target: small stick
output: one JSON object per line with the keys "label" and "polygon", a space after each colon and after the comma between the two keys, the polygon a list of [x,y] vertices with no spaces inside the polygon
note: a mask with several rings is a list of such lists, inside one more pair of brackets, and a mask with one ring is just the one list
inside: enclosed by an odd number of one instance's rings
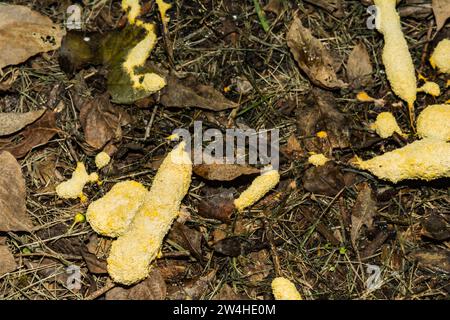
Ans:
{"label": "small stick", "polygon": [[274,266],[276,276],[278,277],[282,276],[280,262],[279,257],[276,251],[276,247],[273,238],[273,234],[268,221],[266,217],[261,217],[262,220],[266,234],[270,247],[271,254]]}
{"label": "small stick", "polygon": [[83,299],[86,300],[94,300],[101,296],[110,290],[115,287],[115,285],[112,281],[111,279],[108,279],[104,287],[101,288],[92,293],[88,296]]}

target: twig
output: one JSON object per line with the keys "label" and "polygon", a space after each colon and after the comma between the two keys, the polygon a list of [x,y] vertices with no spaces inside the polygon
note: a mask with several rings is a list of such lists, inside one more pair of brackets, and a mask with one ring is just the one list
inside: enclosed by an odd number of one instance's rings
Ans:
{"label": "twig", "polygon": [[88,296],[83,299],[87,300],[94,300],[101,296],[116,286],[115,285],[110,279],[108,279],[104,287],[101,288],[92,293]]}

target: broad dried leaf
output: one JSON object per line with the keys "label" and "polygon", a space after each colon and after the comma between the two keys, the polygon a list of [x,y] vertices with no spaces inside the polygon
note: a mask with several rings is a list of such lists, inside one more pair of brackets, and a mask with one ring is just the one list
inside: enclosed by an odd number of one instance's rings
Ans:
{"label": "broad dried leaf", "polygon": [[175,221],[168,235],[168,239],[169,239],[175,242],[185,249],[189,251],[197,260],[202,260],[202,250],[201,246],[202,240],[202,234],[198,231],[188,227]]}
{"label": "broad dried leaf", "polygon": [[86,142],[91,146],[97,149],[101,148],[112,139],[120,139],[122,134],[121,126],[128,124],[131,120],[129,115],[123,110],[111,104],[107,94],[91,99],[84,103],[80,111],[80,121],[83,128]]}
{"label": "broad dried leaf", "polygon": [[352,84],[356,88],[366,86],[370,83],[373,70],[369,55],[365,46],[361,41],[353,49],[348,58],[347,65],[347,73],[348,79]]}
{"label": "broad dried leaf", "polygon": [[35,122],[27,127],[22,131],[18,134],[23,138],[19,143],[15,144],[9,143],[0,147],[1,150],[9,151],[12,154],[17,158],[22,158],[31,150],[35,147],[45,144],[59,131],[56,126],[56,112],[47,111],[44,115]]}
{"label": "broad dried leaf", "polygon": [[239,105],[227,99],[217,90],[210,86],[200,84],[191,79],[185,79],[181,80],[173,75],[169,75],[167,79],[167,86],[160,91],[161,96],[160,99],[161,104],[167,107],[175,107],[179,108],[194,107],[216,111],[218,111],[235,108]]}
{"label": "broad dried leaf", "polygon": [[335,196],[341,189],[345,187],[345,181],[344,176],[336,165],[332,162],[327,162],[325,165],[317,167],[312,167],[307,170],[306,171],[303,177],[303,187],[308,191],[313,193],[326,195],[331,196]]}
{"label": "broad dried leaf", "polygon": [[21,167],[15,158],[8,152],[0,151],[0,232],[19,231],[29,231],[32,227],[32,223],[26,211],[26,196],[25,181],[22,175]]}
{"label": "broad dried leaf", "polygon": [[450,0],[432,0],[432,7],[436,22],[436,31],[439,31],[444,25],[446,21],[450,16]]}
{"label": "broad dried leaf", "polygon": [[4,237],[0,237],[0,277],[5,274],[12,271],[16,270],[17,266],[13,255],[10,251],[5,242],[6,238]]}
{"label": "broad dried leaf", "polygon": [[411,257],[419,262],[419,266],[422,266],[436,271],[445,273],[450,274],[450,251],[443,249],[441,250],[418,250],[411,254]]}
{"label": "broad dried leaf", "polygon": [[193,169],[194,173],[208,180],[230,181],[235,179],[243,175],[248,175],[255,174],[260,172],[260,170],[251,166],[235,164],[202,164],[196,165]]}
{"label": "broad dried leaf", "polygon": [[170,300],[197,300],[208,293],[210,286],[215,278],[216,270],[213,270],[204,276],[201,276],[191,280],[186,281],[183,285],[174,287],[168,287],[168,294],[167,298]]}
{"label": "broad dried leaf", "polygon": [[[300,107],[297,111],[297,126],[299,134],[305,138],[302,141],[306,150],[318,153],[330,154],[334,148],[347,148],[350,144],[349,121],[345,115],[336,109],[337,103],[332,93],[322,90],[318,88],[314,88],[311,94],[306,98],[304,106]],[[320,131],[326,131],[327,138],[320,138],[315,135]]]}
{"label": "broad dried leaf", "polygon": [[66,33],[58,25],[53,23],[51,19],[25,6],[2,4],[0,6],[0,70],[6,66],[18,64],[39,53],[59,49],[62,37]]}
{"label": "broad dried leaf", "polygon": [[44,114],[46,110],[36,110],[38,111],[33,111],[25,113],[0,113],[0,136],[12,134],[22,129],[26,126],[34,122]]}
{"label": "broad dried leaf", "polygon": [[331,89],[342,88],[346,86],[344,82],[338,79],[334,67],[335,63],[330,53],[329,52],[318,39],[314,38],[310,30],[304,27],[298,17],[295,17],[291,25],[287,34],[287,43],[293,55],[299,66],[312,82],[317,85],[327,89]]}
{"label": "broad dried leaf", "polygon": [[107,300],[163,300],[166,298],[167,290],[166,284],[160,272],[157,268],[153,267],[151,268],[148,278],[141,282],[129,288],[119,287],[118,286],[108,291],[105,296]]}
{"label": "broad dried leaf", "polygon": [[352,223],[351,232],[351,240],[354,247],[356,248],[356,244],[359,237],[362,226],[364,225],[368,228],[372,227],[374,217],[377,213],[377,205],[375,197],[371,188],[368,183],[363,183],[352,209],[352,215],[351,219]]}

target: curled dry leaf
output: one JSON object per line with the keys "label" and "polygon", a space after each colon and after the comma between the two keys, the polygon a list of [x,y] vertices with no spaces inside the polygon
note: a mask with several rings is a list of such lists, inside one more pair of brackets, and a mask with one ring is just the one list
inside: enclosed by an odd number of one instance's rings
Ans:
{"label": "curled dry leaf", "polygon": [[436,31],[439,31],[444,25],[446,21],[450,16],[450,0],[432,0],[432,7],[436,22]]}
{"label": "curled dry leaf", "polygon": [[344,82],[338,79],[334,67],[336,63],[329,52],[318,39],[314,37],[309,29],[304,27],[298,17],[295,17],[291,25],[287,34],[287,43],[294,57],[302,71],[306,74],[311,81],[315,84],[326,89],[332,89],[341,88],[347,86]]}
{"label": "curled dry leaf", "polygon": [[0,277],[6,273],[14,271],[17,267],[13,254],[10,251],[6,244],[6,238],[4,237],[0,237]]}
{"label": "curled dry leaf", "polygon": [[374,217],[377,213],[377,205],[375,197],[371,188],[368,183],[363,183],[352,209],[352,215],[351,219],[352,223],[351,232],[351,240],[354,247],[356,248],[356,244],[362,227],[364,225],[368,228],[372,227]]}
{"label": "curled dry leaf", "polygon": [[86,142],[91,146],[97,149],[101,148],[112,139],[120,139],[122,134],[121,126],[128,124],[131,120],[130,116],[123,110],[111,104],[107,95],[106,94],[99,97],[87,100],[81,107],[80,114],[80,120],[84,133]]}
{"label": "curled dry leaf", "polygon": [[196,165],[193,169],[194,173],[208,180],[230,181],[235,179],[243,175],[248,175],[255,174],[260,172],[260,170],[251,166],[235,164],[202,164]]}
{"label": "curled dry leaf", "polygon": [[62,37],[66,33],[58,25],[53,23],[49,18],[25,6],[13,5],[0,3],[0,69],[6,66],[18,64],[39,53],[59,49]]}
{"label": "curled dry leaf", "polygon": [[166,298],[167,290],[166,284],[160,272],[156,267],[152,267],[148,277],[143,281],[139,283],[128,288],[122,287],[117,286],[110,290],[106,294],[106,300],[163,300]]}
{"label": "curled dry leaf", "polygon": [[0,232],[19,231],[29,231],[32,227],[32,223],[26,211],[26,196],[25,181],[22,175],[21,167],[15,158],[8,152],[0,151]]}
{"label": "curled dry leaf", "polygon": [[20,132],[19,135],[23,138],[20,142],[15,144],[11,143],[8,143],[2,146],[0,146],[0,150],[4,150],[8,151],[12,154],[17,158],[21,158],[25,156],[30,150],[37,146],[42,145],[46,143],[59,131],[56,126],[56,112],[47,111],[43,116]]}
{"label": "curled dry leaf", "polygon": [[264,11],[271,12],[278,16],[283,12],[285,8],[285,4],[284,0],[269,0],[269,2],[263,7]]}
{"label": "curled dry leaf", "polygon": [[26,126],[34,122],[44,114],[46,110],[38,110],[36,111],[32,111],[25,113],[0,113],[0,136],[12,134],[22,129]]}
{"label": "curled dry leaf", "polygon": [[167,77],[167,86],[160,91],[160,101],[164,106],[181,108],[188,107],[195,107],[214,111],[218,111],[235,108],[239,105],[227,99],[217,90],[210,86],[199,84],[194,80],[189,78],[180,80],[172,74]]}
{"label": "curled dry leaf", "polygon": [[370,59],[370,57],[364,44],[360,41],[353,49],[348,58],[347,65],[347,76],[353,87],[356,88],[367,86],[371,81],[371,75],[373,71],[372,65]]}
{"label": "curled dry leaf", "polygon": [[441,249],[435,250],[427,249],[425,250],[418,250],[412,253],[411,256],[414,260],[418,261],[419,266],[426,267],[438,272],[442,272],[450,274],[450,250]]}

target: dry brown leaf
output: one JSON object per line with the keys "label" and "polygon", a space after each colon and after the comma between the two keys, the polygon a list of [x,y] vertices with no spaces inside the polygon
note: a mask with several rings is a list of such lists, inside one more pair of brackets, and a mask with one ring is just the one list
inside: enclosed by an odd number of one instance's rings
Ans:
{"label": "dry brown leaf", "polygon": [[129,288],[119,287],[118,286],[110,290],[106,294],[106,300],[163,300],[166,298],[167,290],[166,284],[160,272],[157,268],[153,267],[151,268],[148,278],[141,282]]}
{"label": "dry brown leaf", "polygon": [[202,234],[198,231],[175,221],[168,235],[168,239],[169,239],[175,242],[185,249],[189,251],[197,260],[202,260],[202,250],[201,246],[202,240]]}
{"label": "dry brown leaf", "polygon": [[0,232],[19,231],[29,231],[32,227],[32,223],[26,211],[26,194],[25,181],[22,175],[21,167],[15,158],[8,152],[0,151]]}
{"label": "dry brown leaf", "polygon": [[177,286],[173,286],[168,288],[168,294],[167,298],[170,300],[197,300],[208,293],[209,293],[210,284],[212,283],[215,278],[216,270],[212,270],[207,274],[185,282],[183,285]]}
{"label": "dry brown leaf", "polygon": [[284,11],[285,5],[284,0],[269,0],[269,2],[263,7],[264,11],[271,12],[278,16]]}
{"label": "dry brown leaf", "polygon": [[120,139],[122,134],[121,126],[128,124],[131,120],[130,116],[123,110],[111,104],[108,95],[104,94],[105,95],[88,100],[81,106],[80,115],[80,121],[83,128],[86,142],[91,146],[97,149],[101,148],[112,139]]}
{"label": "dry brown leaf", "polygon": [[366,86],[370,83],[373,70],[371,62],[370,57],[364,44],[360,41],[353,49],[348,58],[347,65],[347,74],[349,82],[351,82],[353,87],[356,88]]}
{"label": "dry brown leaf", "polygon": [[25,113],[0,113],[0,136],[12,134],[22,129],[26,126],[34,122],[44,114],[46,110],[38,110],[36,111],[32,111]]}
{"label": "dry brown leaf", "polygon": [[436,22],[436,31],[439,31],[444,25],[446,21],[450,16],[450,0],[432,0],[432,7]]}
{"label": "dry brown leaf", "polygon": [[359,237],[362,226],[364,225],[368,228],[372,227],[374,217],[377,213],[377,205],[375,197],[373,193],[372,189],[368,183],[363,183],[352,209],[352,215],[351,219],[352,223],[351,232],[351,240],[354,248],[356,248],[356,244]]}
{"label": "dry brown leaf", "polygon": [[235,179],[243,175],[248,175],[255,174],[260,172],[260,170],[251,166],[235,164],[202,164],[196,165],[193,169],[194,173],[208,180],[230,181]]}
{"label": "dry brown leaf", "polygon": [[239,237],[235,236],[233,236],[218,241],[214,243],[213,248],[216,252],[226,256],[236,257],[242,254],[243,250],[243,239]]}
{"label": "dry brown leaf", "polygon": [[282,147],[280,151],[285,154],[288,158],[297,159],[304,155],[304,151],[300,143],[296,137],[295,134],[291,134],[287,141],[286,145]]}
{"label": "dry brown leaf", "polygon": [[423,228],[421,232],[422,235],[435,240],[442,241],[450,238],[450,226],[445,219],[436,213],[432,213],[431,215],[421,220],[421,224]]}
{"label": "dry brown leaf", "polygon": [[329,89],[343,88],[347,85],[342,81],[338,79],[334,67],[336,64],[329,51],[325,48],[321,42],[312,35],[311,31],[303,26],[299,18],[295,17],[291,25],[287,34],[287,43],[292,53],[300,68],[308,77],[313,83],[324,88]]}
{"label": "dry brown leaf", "polygon": [[12,154],[17,158],[21,158],[25,156],[30,150],[37,146],[40,146],[46,143],[59,131],[56,126],[56,112],[47,111],[44,115],[35,122],[27,127],[22,131],[18,134],[23,138],[19,143],[15,144],[9,143],[0,147],[1,150],[9,151]]}
{"label": "dry brown leaf", "polygon": [[6,244],[6,238],[4,237],[0,237],[0,277],[6,273],[14,271],[17,267],[13,254],[10,251]]}
{"label": "dry brown leaf", "polygon": [[51,21],[51,19],[25,6],[2,4],[0,6],[0,69],[6,66],[18,64],[39,53],[59,49],[65,31]]}
{"label": "dry brown leaf", "polygon": [[224,284],[219,292],[215,295],[214,294],[213,300],[244,300],[249,299],[244,296],[236,293],[230,285],[226,284]]}
{"label": "dry brown leaf", "polygon": [[197,211],[200,216],[211,219],[216,219],[228,223],[230,222],[230,218],[234,211],[235,207],[233,201],[233,192],[226,190],[223,192],[219,192],[219,193],[200,201],[197,207]]}
{"label": "dry brown leaf", "polygon": [[445,273],[450,274],[450,251],[445,249],[439,250],[434,250],[428,249],[430,250],[418,250],[411,254],[411,257],[419,262],[419,266],[429,268],[436,271]]}
{"label": "dry brown leaf", "polygon": [[335,196],[341,189],[345,187],[345,182],[344,175],[340,171],[337,165],[330,161],[321,166],[309,168],[305,173],[303,177],[303,187],[308,191],[317,194],[321,194],[331,196]]}
{"label": "dry brown leaf", "polygon": [[[297,123],[298,133],[303,137],[302,141],[306,150],[318,153],[322,153],[326,155],[331,153],[333,148],[347,148],[350,144],[349,121],[345,115],[336,109],[337,103],[332,93],[317,88],[313,88],[312,93],[305,100],[305,105],[301,106],[297,111]],[[326,131],[327,138],[320,138],[315,135],[320,131]]]}
{"label": "dry brown leaf", "polygon": [[217,90],[210,86],[200,84],[189,78],[181,80],[170,74],[167,79],[167,86],[160,91],[160,101],[164,106],[169,107],[185,108],[186,107],[196,107],[214,111],[218,111],[235,108],[239,105],[227,99]]}

